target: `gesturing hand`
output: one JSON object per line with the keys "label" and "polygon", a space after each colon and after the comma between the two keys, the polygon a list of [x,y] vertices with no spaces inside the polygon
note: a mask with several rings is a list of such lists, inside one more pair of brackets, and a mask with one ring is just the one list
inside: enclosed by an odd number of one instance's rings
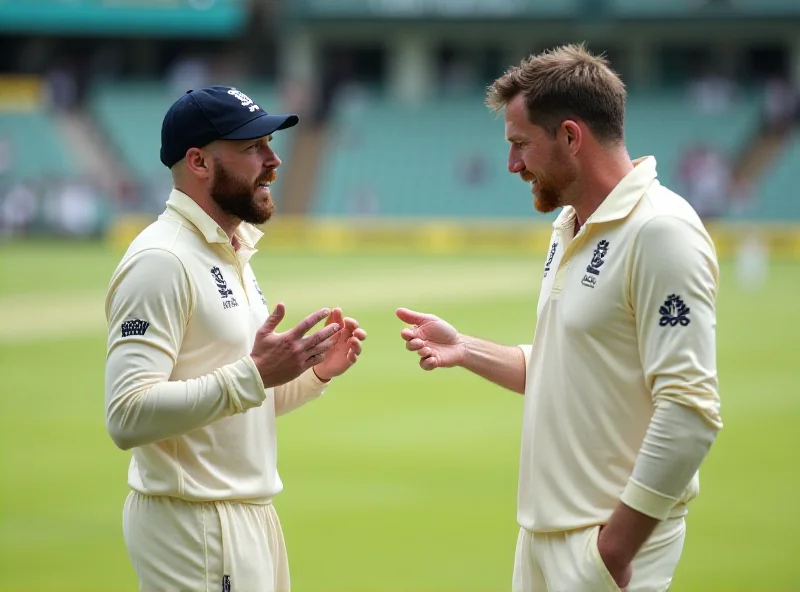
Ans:
{"label": "gesturing hand", "polygon": [[354,318],[342,318],[342,310],[335,307],[327,322],[337,324],[342,327],[335,336],[335,344],[325,355],[323,361],[313,368],[318,378],[325,381],[342,374],[355,364],[362,349],[362,341],[366,339],[367,335]]}
{"label": "gesturing hand", "polygon": [[283,303],[279,303],[263,325],[257,331],[251,357],[259,371],[265,388],[273,387],[289,382],[322,361],[326,353],[336,344],[337,338],[336,334],[340,329],[340,325],[334,322],[308,336],[304,335],[316,324],[330,315],[330,309],[322,309],[308,316],[291,329],[283,333],[275,333],[275,329],[284,317],[286,309]]}
{"label": "gesturing hand", "polygon": [[413,326],[402,329],[401,336],[406,342],[406,349],[417,352],[421,358],[419,365],[425,370],[432,370],[436,368],[454,367],[462,364],[466,355],[466,348],[462,341],[458,332],[452,325],[434,315],[421,313],[404,308],[400,308],[395,312],[399,319]]}

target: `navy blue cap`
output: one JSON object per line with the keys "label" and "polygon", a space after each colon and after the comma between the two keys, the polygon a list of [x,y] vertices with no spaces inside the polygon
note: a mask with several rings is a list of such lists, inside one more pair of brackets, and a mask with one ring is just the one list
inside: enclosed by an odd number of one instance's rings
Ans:
{"label": "navy blue cap", "polygon": [[297,124],[299,120],[298,116],[293,114],[270,115],[249,97],[235,88],[215,85],[196,90],[190,90],[176,101],[167,112],[162,122],[160,159],[163,164],[169,168],[185,157],[186,151],[193,147],[202,147],[217,139],[236,140],[255,139],[269,135],[276,131],[289,128]]}

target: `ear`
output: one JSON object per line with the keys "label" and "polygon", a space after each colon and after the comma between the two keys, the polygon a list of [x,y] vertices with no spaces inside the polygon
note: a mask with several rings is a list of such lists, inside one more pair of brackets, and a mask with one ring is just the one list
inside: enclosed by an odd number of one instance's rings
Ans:
{"label": "ear", "polygon": [[204,179],[210,177],[211,173],[212,163],[209,158],[209,154],[201,149],[192,147],[187,151],[185,157],[186,167],[193,175]]}
{"label": "ear", "polygon": [[569,154],[574,156],[579,150],[581,146],[583,137],[582,129],[578,123],[573,120],[566,120],[561,123],[562,139],[565,149]]}

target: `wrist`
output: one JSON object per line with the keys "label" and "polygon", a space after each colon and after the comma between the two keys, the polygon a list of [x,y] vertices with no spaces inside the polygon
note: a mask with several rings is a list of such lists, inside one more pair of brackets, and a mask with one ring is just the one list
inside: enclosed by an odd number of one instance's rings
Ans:
{"label": "wrist", "polygon": [[597,542],[598,550],[606,565],[611,571],[622,568],[629,564],[633,560],[633,556],[624,549],[624,541],[616,540],[613,531],[609,533],[606,527],[601,527]]}
{"label": "wrist", "polygon": [[455,366],[469,368],[470,366],[470,359],[472,352],[470,347],[472,340],[469,336],[458,333],[456,339],[457,344],[461,347],[461,358],[456,362]]}
{"label": "wrist", "polygon": [[623,503],[619,503],[606,525],[600,528],[598,535],[598,550],[610,566],[623,568],[631,563],[641,547],[648,540],[659,521],[631,508]]}
{"label": "wrist", "polygon": [[319,380],[324,383],[326,383],[330,381],[332,377],[327,378],[320,375],[317,370],[316,367],[312,367],[312,371],[318,380]]}
{"label": "wrist", "polygon": [[[258,364],[256,357],[251,353],[248,357],[254,368],[256,372],[259,376],[265,389],[267,388],[267,382]],[[248,358],[244,358],[245,360]]]}

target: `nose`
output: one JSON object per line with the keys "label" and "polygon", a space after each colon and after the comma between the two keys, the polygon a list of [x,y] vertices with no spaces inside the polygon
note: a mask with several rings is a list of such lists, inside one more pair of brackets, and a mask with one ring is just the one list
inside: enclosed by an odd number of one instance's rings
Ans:
{"label": "nose", "polygon": [[513,150],[509,152],[509,155],[507,167],[509,172],[513,174],[517,174],[522,171],[525,167],[524,163]]}
{"label": "nose", "polygon": [[271,147],[266,153],[264,162],[263,167],[267,169],[278,168],[282,162],[275,151]]}

